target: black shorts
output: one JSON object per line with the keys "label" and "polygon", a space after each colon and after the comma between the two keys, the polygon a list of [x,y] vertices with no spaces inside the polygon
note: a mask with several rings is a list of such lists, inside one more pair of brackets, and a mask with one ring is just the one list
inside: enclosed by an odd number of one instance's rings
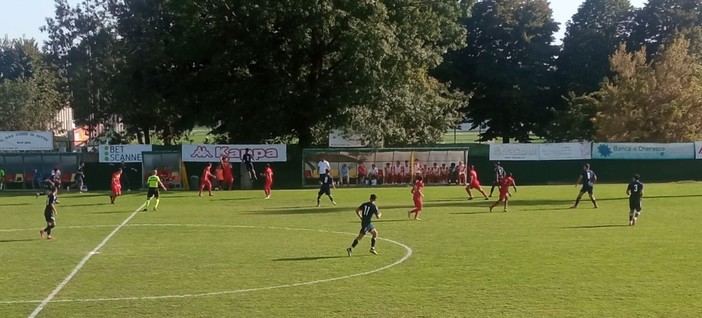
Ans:
{"label": "black shorts", "polygon": [[254,170],[254,166],[252,162],[245,162],[245,166],[247,170],[247,171],[251,171]]}
{"label": "black shorts", "polygon": [[44,213],[46,223],[47,222],[53,222],[55,219],[54,213],[50,207],[47,207]]}
{"label": "black shorts", "polygon": [[327,187],[328,188],[320,188],[318,192],[318,196],[319,194],[320,196],[324,194],[328,195],[329,197],[331,194],[331,189]]}
{"label": "black shorts", "polygon": [[152,197],[159,198],[159,189],[157,188],[150,188],[152,187],[148,188],[147,197],[147,199]]}
{"label": "black shorts", "polygon": [[642,210],[642,202],[641,198],[635,198],[629,200],[629,204],[630,210],[633,210],[639,212]]}
{"label": "black shorts", "polygon": [[372,223],[371,223],[364,225],[363,223],[361,227],[360,233],[365,235],[366,234],[370,232],[375,229]]}
{"label": "black shorts", "polygon": [[580,191],[582,193],[588,192],[586,193],[591,194],[592,194],[594,189],[594,186],[589,185],[585,184],[586,185],[583,185]]}

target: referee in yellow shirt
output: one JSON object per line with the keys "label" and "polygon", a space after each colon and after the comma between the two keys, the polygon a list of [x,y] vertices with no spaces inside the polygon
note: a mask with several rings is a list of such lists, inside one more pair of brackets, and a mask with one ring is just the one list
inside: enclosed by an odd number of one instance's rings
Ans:
{"label": "referee in yellow shirt", "polygon": [[150,177],[148,177],[147,182],[148,187],[147,198],[143,211],[147,211],[150,204],[151,199],[154,198],[156,199],[153,211],[157,211],[158,206],[160,201],[159,194],[159,185],[165,191],[167,191],[166,187],[163,184],[158,176],[158,172],[157,169],[154,169]]}

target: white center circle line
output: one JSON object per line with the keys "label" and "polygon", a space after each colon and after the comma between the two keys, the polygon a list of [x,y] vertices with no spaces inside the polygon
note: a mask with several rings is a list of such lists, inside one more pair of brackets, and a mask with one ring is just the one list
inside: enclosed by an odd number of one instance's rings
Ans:
{"label": "white center circle line", "polygon": [[[403,263],[413,255],[412,248],[402,243],[386,238],[378,237],[379,240],[385,241],[399,246],[405,249],[406,253],[401,258],[394,262],[385,266],[368,271],[336,277],[311,281],[263,287],[224,291],[185,294],[152,296],[130,297],[67,299],[51,299],[50,302],[55,303],[88,302],[124,301],[154,300],[173,299],[216,296],[234,294],[238,294],[252,292],[312,285],[336,281],[355,277],[368,275],[383,271]],[[163,227],[167,226],[194,227],[227,228],[240,228],[303,231],[347,235],[357,235],[352,233],[314,229],[294,228],[285,227],[265,226],[227,225],[185,224],[159,224],[133,223],[131,224],[125,224],[124,227]],[[16,301],[0,301],[0,304],[13,304],[42,303],[42,300],[20,300]],[[71,228],[105,227],[108,225],[98,225],[96,226],[76,226]],[[11,231],[22,231],[22,229],[14,229]]]}

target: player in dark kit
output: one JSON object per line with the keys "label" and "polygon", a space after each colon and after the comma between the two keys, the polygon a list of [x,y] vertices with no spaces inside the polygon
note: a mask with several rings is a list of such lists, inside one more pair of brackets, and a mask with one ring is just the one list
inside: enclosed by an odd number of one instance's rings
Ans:
{"label": "player in dark kit", "polygon": [[632,180],[629,184],[626,192],[629,197],[629,206],[630,210],[629,215],[629,225],[632,226],[636,225],[637,220],[640,215],[642,208],[642,204],[643,192],[644,184],[639,180],[640,176],[637,174],[633,175]]}
{"label": "player in dark kit", "polygon": [[375,203],[377,196],[371,193],[369,202],[364,203],[355,210],[356,214],[361,220],[361,228],[358,235],[350,247],[346,249],[348,256],[351,256],[353,250],[359,242],[367,233],[372,233],[370,253],[377,255],[378,254],[375,249],[375,245],[378,234],[378,231],[373,227],[372,220],[373,216],[380,219],[381,215]]}
{"label": "player in dark kit", "polygon": [[243,163],[244,163],[247,170],[249,174],[250,181],[257,180],[257,178],[255,170],[253,163],[253,158],[251,154],[250,153],[250,148],[246,148],[244,154],[241,158]]}
{"label": "player in dark kit", "polygon": [[45,219],[47,226],[42,230],[40,230],[40,235],[43,239],[45,237],[50,240],[55,238],[51,236],[51,231],[56,225],[55,216],[57,215],[57,211],[55,206],[58,187],[53,187],[48,195],[44,212]]}
{"label": "player in dark kit", "polygon": [[329,169],[327,169],[326,173],[325,173],[320,181],[321,184],[318,192],[317,203],[317,207],[321,206],[320,205],[321,195],[326,194],[329,198],[333,205],[336,206],[336,203],[333,198],[331,194],[331,189],[334,188],[335,190],[335,185],[332,177],[331,177]]}
{"label": "player in dark kit", "polygon": [[593,204],[594,208],[598,208],[596,200],[593,194],[594,187],[597,177],[594,171],[590,170],[590,165],[586,163],[583,167],[583,170],[576,182],[576,186],[582,182],[582,187],[578,195],[574,204],[571,208],[577,208],[578,205],[584,193],[588,193],[590,199]]}
{"label": "player in dark kit", "polygon": [[496,186],[499,188],[501,184],[501,180],[506,176],[506,172],[503,167],[502,167],[500,162],[496,162],[494,166],[495,166],[494,170],[495,174],[495,178],[491,187],[489,197],[491,197]]}

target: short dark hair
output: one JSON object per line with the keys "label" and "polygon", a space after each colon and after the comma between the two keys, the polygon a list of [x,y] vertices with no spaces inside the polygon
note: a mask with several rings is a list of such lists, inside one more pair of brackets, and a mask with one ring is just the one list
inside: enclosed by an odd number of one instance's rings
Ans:
{"label": "short dark hair", "polygon": [[640,179],[640,175],[639,174],[635,174],[634,173],[633,178],[638,181]]}
{"label": "short dark hair", "polygon": [[423,176],[419,175],[417,176],[416,176],[415,180],[418,181],[422,181],[422,177]]}
{"label": "short dark hair", "polygon": [[370,197],[370,201],[375,201],[377,198],[378,197],[374,194],[371,194]]}

